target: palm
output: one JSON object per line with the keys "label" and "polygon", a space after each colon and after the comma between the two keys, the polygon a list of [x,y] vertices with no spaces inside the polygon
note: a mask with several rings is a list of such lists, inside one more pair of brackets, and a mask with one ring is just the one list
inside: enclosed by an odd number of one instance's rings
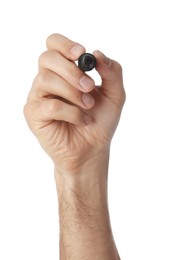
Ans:
{"label": "palm", "polygon": [[90,125],[84,127],[82,126],[78,126],[61,121],[52,121],[48,124],[43,121],[39,131],[40,141],[43,147],[52,157],[58,159],[62,156],[64,161],[65,158],[69,158],[73,159],[77,158],[82,157],[88,153],[91,153],[97,147],[105,146],[105,143],[109,144],[115,129],[118,123],[120,112],[116,105],[109,98],[105,96],[99,91],[94,91],[93,94],[95,97],[96,102],[95,107],[88,111],[90,115],[91,114],[93,121]]}

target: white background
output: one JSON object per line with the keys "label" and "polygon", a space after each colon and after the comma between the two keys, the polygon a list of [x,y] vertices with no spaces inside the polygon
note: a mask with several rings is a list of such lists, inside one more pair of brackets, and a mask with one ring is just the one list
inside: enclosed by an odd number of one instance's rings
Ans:
{"label": "white background", "polygon": [[109,201],[112,225],[115,238],[122,260],[173,260],[173,254],[173,181],[172,177],[173,171],[173,36],[173,9],[171,0],[119,0],[93,1],[68,0],[31,1],[21,0],[12,1],[5,0],[0,2],[0,259],[5,260],[15,259],[19,260],[58,259],[58,213],[57,200],[53,174],[53,166],[51,161],[43,151],[25,123],[22,110],[33,79],[37,72],[37,58],[45,49],[45,41],[48,35],[57,32],[83,44],[90,51],[99,49],[122,64],[124,72],[124,82],[127,95],[127,99],[119,126],[112,142],[109,174]]}

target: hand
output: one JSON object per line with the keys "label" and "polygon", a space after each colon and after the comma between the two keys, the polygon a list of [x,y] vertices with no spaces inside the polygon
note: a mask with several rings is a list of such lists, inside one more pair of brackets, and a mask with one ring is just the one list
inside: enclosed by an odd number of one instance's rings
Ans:
{"label": "hand", "polygon": [[55,177],[57,188],[59,203],[60,235],[60,258],[65,259],[69,258],[82,259],[120,259],[113,238],[109,218],[109,214],[107,202],[107,182],[109,155],[109,149],[112,137],[118,124],[121,112],[125,99],[125,92],[123,86],[121,66],[115,61],[108,58],[98,50],[93,53],[97,61],[96,69],[102,79],[102,83],[100,87],[96,87],[93,80],[76,66],[75,62],[81,54],[85,52],[85,48],[61,35],[55,34],[47,38],[47,44],[48,50],[41,55],[39,59],[39,72],[34,81],[24,109],[24,113],[29,126],[38,139],[43,148],[50,156],[54,162],[55,166]]}
{"label": "hand", "polygon": [[85,52],[85,48],[61,35],[57,34],[53,34],[47,38],[47,46],[48,50],[41,55],[39,59],[39,71],[34,81],[24,109],[24,113],[29,126],[38,139],[41,145],[53,160],[55,164],[64,171],[66,169],[74,170],[91,157],[109,148],[112,137],[118,124],[121,112],[125,99],[125,92],[123,87],[122,72],[121,66],[115,61],[108,58],[99,51],[93,51],[97,61],[96,69],[102,80],[101,87],[97,88],[93,80],[76,66],[75,62],[81,54]]}

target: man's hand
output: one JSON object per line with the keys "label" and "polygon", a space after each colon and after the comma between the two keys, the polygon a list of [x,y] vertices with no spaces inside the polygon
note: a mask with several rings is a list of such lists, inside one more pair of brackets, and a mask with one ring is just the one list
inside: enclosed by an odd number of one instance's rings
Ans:
{"label": "man's hand", "polygon": [[34,81],[24,109],[24,113],[29,126],[38,139],[41,145],[53,160],[60,170],[75,170],[81,164],[96,154],[101,152],[109,147],[112,137],[117,126],[125,99],[125,92],[123,87],[121,66],[115,61],[108,58],[98,51],[93,51],[97,61],[96,69],[100,75],[102,82],[101,87],[96,87],[93,80],[76,66],[75,62],[81,54],[85,52],[85,48],[61,35],[54,34],[47,38],[47,46],[48,50],[41,55],[39,59],[39,71]]}
{"label": "man's hand", "polygon": [[24,113],[29,126],[38,139],[41,145],[50,156],[54,162],[55,166],[55,177],[57,188],[59,204],[60,234],[60,260],[78,260],[82,259],[95,260],[120,260],[113,238],[109,218],[107,195],[107,182],[110,142],[118,124],[121,112],[125,99],[125,92],[123,86],[121,66],[115,61],[108,58],[99,51],[94,51],[94,55],[97,61],[96,69],[102,80],[101,86],[96,87],[93,80],[76,66],[75,62],[81,54],[85,52],[85,48],[61,35],[55,34],[47,38],[47,44],[48,50],[41,55],[39,59],[39,72],[35,79],[26,104],[24,109]]}

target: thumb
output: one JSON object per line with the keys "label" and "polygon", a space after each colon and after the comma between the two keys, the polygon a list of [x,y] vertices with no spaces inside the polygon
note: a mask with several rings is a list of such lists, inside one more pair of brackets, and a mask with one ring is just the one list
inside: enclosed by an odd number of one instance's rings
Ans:
{"label": "thumb", "polygon": [[122,67],[119,63],[107,57],[101,52],[97,50],[93,52],[93,54],[97,61],[96,69],[97,71],[101,77],[102,81],[102,85],[101,92],[110,99],[118,105],[122,106],[124,104],[125,100],[125,91],[123,85]]}

